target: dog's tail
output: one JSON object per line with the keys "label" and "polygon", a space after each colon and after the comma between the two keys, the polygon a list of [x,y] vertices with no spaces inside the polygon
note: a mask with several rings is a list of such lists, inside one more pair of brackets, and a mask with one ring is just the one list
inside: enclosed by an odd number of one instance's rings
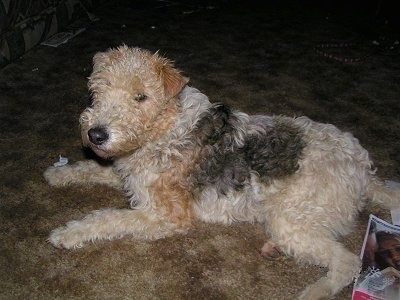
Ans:
{"label": "dog's tail", "polygon": [[384,184],[380,179],[376,178],[372,178],[367,188],[367,196],[370,200],[373,205],[378,205],[384,208],[391,209],[396,208],[400,208],[400,188],[394,187],[389,187]]}

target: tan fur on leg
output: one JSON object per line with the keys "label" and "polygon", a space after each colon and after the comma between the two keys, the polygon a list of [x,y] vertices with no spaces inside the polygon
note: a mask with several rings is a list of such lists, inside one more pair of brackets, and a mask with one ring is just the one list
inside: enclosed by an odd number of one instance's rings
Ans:
{"label": "tan fur on leg", "polygon": [[73,184],[101,184],[108,185],[117,189],[122,189],[122,184],[120,178],[116,175],[111,166],[102,166],[95,161],[89,160],[87,161],[81,161],[76,163],[72,165],[67,165],[60,167],[50,167],[44,172],[44,176],[46,180],[50,185],[57,186],[63,186]]}
{"label": "tan fur on leg", "polygon": [[84,219],[77,221],[70,221],[65,226],[57,228],[51,232],[48,241],[56,247],[68,249],[81,247],[88,241],[92,242],[99,240],[120,238],[127,235],[130,235],[138,239],[149,239],[149,240],[162,238],[180,232],[184,232],[181,228],[159,215],[152,211],[140,211],[128,209],[108,209],[94,212],[88,215]]}

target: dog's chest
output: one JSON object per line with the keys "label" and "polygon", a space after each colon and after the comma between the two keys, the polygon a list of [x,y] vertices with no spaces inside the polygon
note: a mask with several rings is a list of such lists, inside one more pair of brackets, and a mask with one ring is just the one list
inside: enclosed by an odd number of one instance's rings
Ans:
{"label": "dog's chest", "polygon": [[147,205],[150,201],[149,189],[158,179],[162,169],[157,159],[154,159],[154,153],[147,151],[138,151],[138,152],[115,162],[115,168],[123,183],[124,189],[127,194],[130,198],[131,206]]}

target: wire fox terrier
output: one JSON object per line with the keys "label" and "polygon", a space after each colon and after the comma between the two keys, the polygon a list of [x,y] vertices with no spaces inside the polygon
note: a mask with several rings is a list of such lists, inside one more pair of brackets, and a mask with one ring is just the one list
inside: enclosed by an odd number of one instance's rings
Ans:
{"label": "wire fox terrier", "polygon": [[127,235],[142,239],[158,239],[187,231],[195,219],[207,222],[228,224],[239,221],[263,223],[269,239],[261,249],[264,255],[273,257],[280,251],[300,261],[329,268],[327,274],[300,293],[300,299],[318,299],[334,295],[351,282],[359,273],[360,259],[337,242],[338,237],[349,233],[358,214],[367,203],[367,199],[388,208],[400,206],[400,191],[386,188],[374,174],[368,153],[350,133],[343,133],[333,125],[317,123],[305,117],[293,118],[281,116],[248,115],[234,110],[222,104],[212,104],[204,94],[187,85],[188,81],[173,65],[171,61],[142,49],[123,46],[94,55],[93,71],[88,84],[94,102],[79,116],[83,144],[91,148],[99,157],[112,160],[112,165],[104,166],[91,159],[62,167],[49,167],[43,175],[52,186],[93,183],[104,184],[125,191],[130,200],[131,209],[107,209],[95,211],[80,220],[72,221],[52,231],[48,240],[54,247],[70,249],[83,246],[86,241],[120,238]]}

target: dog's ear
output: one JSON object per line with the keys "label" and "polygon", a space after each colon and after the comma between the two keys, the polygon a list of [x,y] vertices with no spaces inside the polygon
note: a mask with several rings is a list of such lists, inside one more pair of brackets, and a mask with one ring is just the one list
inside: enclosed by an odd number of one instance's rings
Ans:
{"label": "dog's ear", "polygon": [[111,48],[104,52],[99,52],[94,55],[93,60],[93,68],[91,76],[89,78],[88,86],[90,90],[92,90],[100,86],[110,86],[110,80],[107,75],[102,71],[106,70],[114,61],[118,60],[130,49],[125,45],[122,46],[115,49]]}
{"label": "dog's ear", "polygon": [[94,70],[98,70],[104,67],[110,63],[110,62],[108,58],[107,52],[99,52],[95,54],[93,58],[93,68]]}
{"label": "dog's ear", "polygon": [[177,95],[189,81],[189,78],[183,76],[179,70],[174,67],[172,62],[166,59],[161,58],[157,67],[159,75],[164,87],[165,96],[169,99]]}
{"label": "dog's ear", "polygon": [[177,70],[173,68],[165,67],[163,71],[163,77],[164,87],[165,93],[168,98],[171,98],[177,95],[189,81],[189,78],[188,78],[184,76]]}
{"label": "dog's ear", "polygon": [[94,55],[93,60],[93,70],[99,70],[105,68],[110,65],[111,65],[113,61],[119,60],[129,49],[126,45],[123,45],[115,49],[111,48],[104,52],[99,52]]}

